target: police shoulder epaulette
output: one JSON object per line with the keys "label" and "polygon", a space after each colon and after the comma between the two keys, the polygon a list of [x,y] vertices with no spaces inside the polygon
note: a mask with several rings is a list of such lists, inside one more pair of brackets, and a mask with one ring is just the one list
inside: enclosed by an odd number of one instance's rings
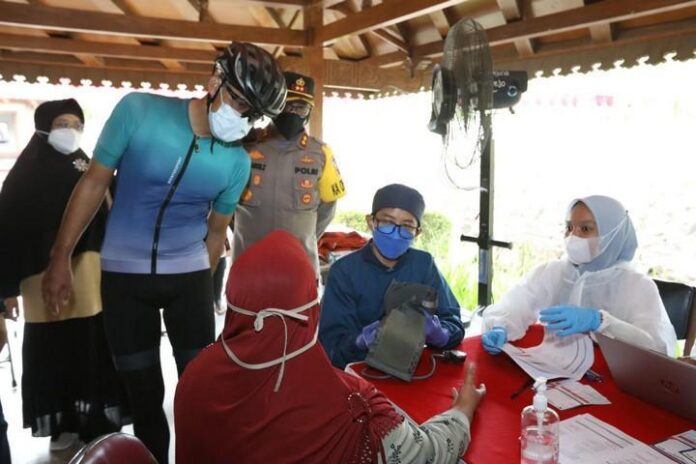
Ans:
{"label": "police shoulder epaulette", "polygon": [[298,147],[302,149],[306,149],[309,143],[310,137],[307,133],[306,131],[303,131],[299,137],[297,143]]}

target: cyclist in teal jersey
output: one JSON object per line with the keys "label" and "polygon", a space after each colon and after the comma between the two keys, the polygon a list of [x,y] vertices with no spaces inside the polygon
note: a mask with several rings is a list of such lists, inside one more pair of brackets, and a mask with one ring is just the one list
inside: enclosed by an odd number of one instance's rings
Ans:
{"label": "cyclist in teal jersey", "polygon": [[224,245],[226,230],[250,174],[250,159],[239,142],[248,132],[253,122],[263,116],[276,117],[284,107],[287,88],[282,72],[270,53],[251,44],[232,42],[216,60],[214,72],[207,85],[207,98],[186,100],[143,93],[130,93],[118,103],[100,135],[90,167],[75,187],[52,251],[52,258],[43,281],[43,294],[47,307],[58,313],[73,292],[69,263],[73,248],[103,198],[116,173],[116,189],[102,250],[102,295],[105,328],[116,366],[126,386],[131,404],[135,434],[148,446],[160,464],[168,462],[169,430],[162,406],[164,391],[159,355],[161,307],[180,376],[189,361],[214,338],[214,327],[211,270],[215,268]]}

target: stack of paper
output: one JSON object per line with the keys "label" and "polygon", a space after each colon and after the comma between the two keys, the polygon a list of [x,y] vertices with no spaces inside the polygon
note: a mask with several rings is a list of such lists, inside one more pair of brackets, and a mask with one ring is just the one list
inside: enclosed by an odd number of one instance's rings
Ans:
{"label": "stack of paper", "polygon": [[548,400],[550,404],[559,410],[565,410],[584,405],[602,405],[611,404],[609,400],[592,387],[572,380],[567,380],[550,384],[546,394]]}
{"label": "stack of paper", "polygon": [[588,335],[582,334],[571,335],[566,337],[559,337],[547,330],[541,345],[529,348],[518,348],[508,343],[503,346],[502,350],[508,354],[522,369],[534,379],[544,376],[548,379],[561,378],[568,378],[579,381],[594,362],[594,353],[591,339]]}
{"label": "stack of paper", "polygon": [[560,422],[560,464],[674,464],[674,462],[659,453],[652,448],[589,414],[582,414]]}
{"label": "stack of paper", "polygon": [[666,455],[670,457],[676,462],[682,464],[692,464],[696,463],[696,430],[691,430],[675,435],[664,441],[656,444],[654,447]]}

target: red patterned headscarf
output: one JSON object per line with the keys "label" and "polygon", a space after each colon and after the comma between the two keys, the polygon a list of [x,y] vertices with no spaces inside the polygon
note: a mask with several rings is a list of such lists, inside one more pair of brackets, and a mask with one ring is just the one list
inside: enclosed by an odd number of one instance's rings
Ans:
{"label": "red patterned headscarf", "polygon": [[274,462],[297,463],[377,463],[382,450],[382,439],[403,420],[384,396],[369,383],[333,368],[316,338],[319,315],[314,269],[300,242],[288,232],[275,231],[251,247],[236,260],[230,272],[227,286],[228,312],[222,339],[207,348],[188,365],[178,385],[175,400],[176,454],[178,463],[221,463],[226,462],[263,463]]}

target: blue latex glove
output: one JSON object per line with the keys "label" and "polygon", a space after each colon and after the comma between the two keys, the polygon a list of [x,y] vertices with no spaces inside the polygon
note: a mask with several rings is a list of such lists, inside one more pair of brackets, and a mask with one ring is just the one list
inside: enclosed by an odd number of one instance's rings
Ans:
{"label": "blue latex glove", "polygon": [[425,326],[426,342],[427,344],[436,348],[441,348],[445,346],[449,340],[450,334],[448,330],[442,326],[437,315],[431,315],[430,313],[426,313],[426,322]]}
{"label": "blue latex glove", "polygon": [[363,350],[367,350],[370,344],[374,341],[376,334],[380,321],[378,320],[374,322],[363,327],[361,333],[356,337],[355,344],[358,349]]}
{"label": "blue latex glove", "polygon": [[601,323],[601,317],[598,309],[580,307],[573,305],[557,305],[545,309],[540,312],[540,321],[545,324],[548,329],[555,332],[560,336],[567,336],[573,334],[590,332],[598,329]]}
{"label": "blue latex glove", "polygon": [[488,353],[493,354],[499,354],[502,350],[501,351],[502,346],[506,343],[508,338],[507,331],[504,327],[494,327],[483,334],[481,339],[483,347]]}

